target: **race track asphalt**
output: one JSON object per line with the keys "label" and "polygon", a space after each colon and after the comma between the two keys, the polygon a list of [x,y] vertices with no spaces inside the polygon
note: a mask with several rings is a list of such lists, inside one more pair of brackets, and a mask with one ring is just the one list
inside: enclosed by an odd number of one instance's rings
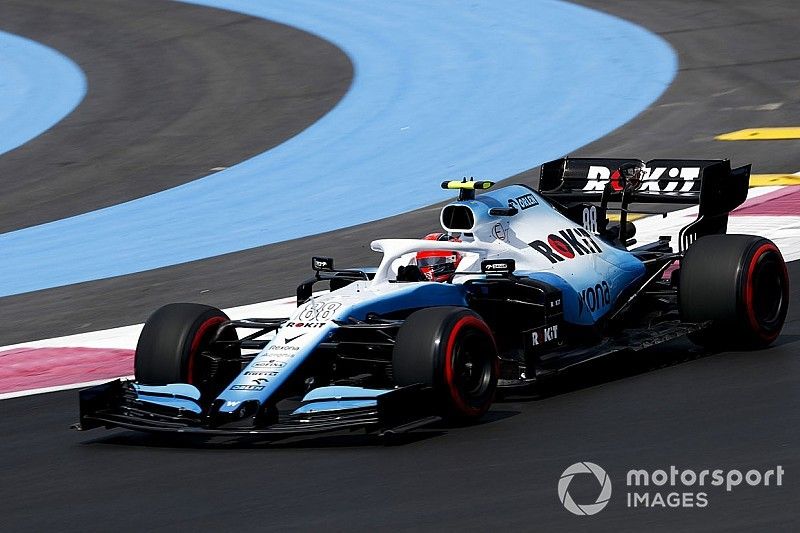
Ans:
{"label": "race track asphalt", "polygon": [[353,72],[349,58],[335,46],[313,35],[279,24],[226,11],[161,0],[82,0],[78,2],[56,2],[45,0],[5,0],[0,3],[0,29],[51,46],[76,62],[87,76],[88,91],[83,101],[69,116],[32,141],[0,157],[0,233],[64,218],[151,194],[212,173],[212,169],[229,166],[260,153],[299,133],[330,110],[348,90]]}
{"label": "race track asphalt", "polygon": [[[338,435],[286,444],[173,441],[122,431],[79,433],[66,430],[77,414],[75,391],[2,401],[0,456],[0,516],[6,530],[173,530],[177,529],[324,530],[576,530],[796,530],[800,433],[800,312],[800,264],[789,266],[793,284],[789,321],[774,347],[761,352],[699,353],[682,342],[642,356],[600,363],[568,375],[550,397],[499,402],[479,426],[418,432],[401,445],[388,447],[359,435]],[[756,172],[792,172],[800,170],[798,142],[722,143],[712,140],[715,134],[756,125],[786,125],[798,119],[800,58],[794,39],[800,14],[792,0],[759,3],[663,0],[658,2],[588,0],[581,3],[628,18],[664,36],[678,51],[681,68],[672,87],[635,121],[579,151],[584,155],[680,156],[701,157],[728,155],[737,163],[753,162]],[[22,340],[140,321],[163,300],[200,300],[224,307],[288,295],[312,253],[334,253],[340,266],[369,261],[368,240],[378,236],[419,236],[436,227],[436,206],[414,213],[338,232],[132,276],[6,298],[0,300],[0,320]],[[786,473],[781,487],[739,487],[730,492],[709,488],[707,509],[626,509],[625,471],[670,467],[696,469],[769,469],[781,465]],[[573,517],[560,506],[555,488],[563,469],[577,461],[593,461],[607,470],[614,486],[610,506],[593,517]],[[593,486],[571,486],[576,498],[593,494]],[[777,111],[756,110],[761,105],[782,102]],[[519,177],[531,184],[536,172]]]}

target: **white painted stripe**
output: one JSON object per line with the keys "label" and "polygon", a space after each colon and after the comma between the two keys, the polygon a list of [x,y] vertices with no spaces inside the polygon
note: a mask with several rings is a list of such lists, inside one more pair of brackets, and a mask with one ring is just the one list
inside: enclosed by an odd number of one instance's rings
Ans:
{"label": "white painted stripe", "polygon": [[33,389],[4,393],[0,393],[0,400],[9,399],[33,395],[74,389],[88,387],[101,384],[106,383],[115,379],[133,379],[133,376],[121,376],[118,378],[109,378],[85,382]]}
{"label": "white painted stripe", "polygon": [[[800,260],[800,216],[784,215],[780,216],[738,216],[730,217],[728,227],[728,234],[749,234],[758,235],[771,239],[781,251],[786,261]],[[674,249],[678,247],[678,232],[698,215],[698,206],[688,208],[671,212],[666,217],[658,216],[652,216],[638,220],[634,223],[637,229],[635,238],[638,244],[645,244],[656,241],[659,236],[669,235]],[[751,188],[748,192],[748,200],[785,188],[785,186],[771,186],[765,187]]]}
{"label": "white painted stripe", "polygon": [[787,262],[800,259],[800,216],[762,216],[742,216],[732,217],[729,222],[728,233],[734,233],[758,235],[768,238],[774,242]]}

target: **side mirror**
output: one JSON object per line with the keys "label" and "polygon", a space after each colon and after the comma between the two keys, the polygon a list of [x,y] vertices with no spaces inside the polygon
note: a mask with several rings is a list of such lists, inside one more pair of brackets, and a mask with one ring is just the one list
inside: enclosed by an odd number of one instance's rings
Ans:
{"label": "side mirror", "polygon": [[317,272],[322,271],[334,271],[334,263],[333,258],[327,257],[312,257],[312,269]]}

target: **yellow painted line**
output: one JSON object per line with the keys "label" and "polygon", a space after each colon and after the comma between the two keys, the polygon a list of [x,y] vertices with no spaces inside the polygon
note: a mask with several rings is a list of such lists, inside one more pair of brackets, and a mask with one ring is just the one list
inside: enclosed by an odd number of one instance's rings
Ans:
{"label": "yellow painted line", "polygon": [[[639,213],[628,213],[627,221],[631,221],[641,219],[651,215]],[[617,213],[611,213],[607,215],[607,216],[610,221],[614,222],[618,222],[620,219],[620,215]]]}
{"label": "yellow painted line", "polygon": [[764,127],[762,128],[749,128],[719,135],[714,139],[725,141],[756,140],[783,140],[800,139],[800,127]]}
{"label": "yellow painted line", "polygon": [[750,178],[750,187],[786,185],[800,185],[800,175],[794,174],[752,174]]}

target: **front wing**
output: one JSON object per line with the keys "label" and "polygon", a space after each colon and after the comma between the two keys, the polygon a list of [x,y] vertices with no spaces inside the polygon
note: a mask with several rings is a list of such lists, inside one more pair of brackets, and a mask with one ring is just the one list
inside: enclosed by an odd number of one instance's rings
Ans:
{"label": "front wing", "polygon": [[171,409],[149,405],[138,400],[130,381],[116,380],[80,391],[80,422],[72,427],[81,431],[99,427],[111,428],[115,427],[149,432],[191,434],[211,436],[262,436],[270,438],[281,438],[333,431],[362,429],[381,434],[392,434],[401,433],[439,421],[440,417],[431,410],[430,390],[419,386],[402,387],[388,391],[375,398],[370,398],[374,404],[351,408],[323,409],[285,415],[268,424],[259,422],[257,416],[235,421],[215,419],[210,409],[199,415],[180,409]]}

